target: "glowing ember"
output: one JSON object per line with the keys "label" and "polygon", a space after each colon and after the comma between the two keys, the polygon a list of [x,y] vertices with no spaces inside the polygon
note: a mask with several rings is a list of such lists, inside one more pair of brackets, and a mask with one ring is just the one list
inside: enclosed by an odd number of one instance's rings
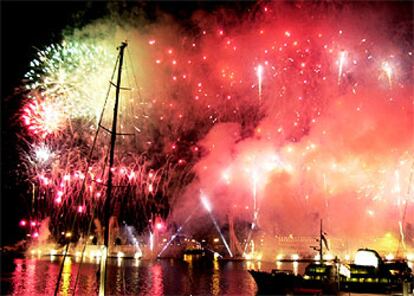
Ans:
{"label": "glowing ember", "polygon": [[156,229],[158,230],[162,230],[164,227],[163,223],[159,222],[157,223],[156,224]]}

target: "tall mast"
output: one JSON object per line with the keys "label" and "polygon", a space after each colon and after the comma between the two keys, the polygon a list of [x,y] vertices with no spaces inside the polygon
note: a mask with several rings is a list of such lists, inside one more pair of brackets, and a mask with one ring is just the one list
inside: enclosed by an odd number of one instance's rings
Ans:
{"label": "tall mast", "polygon": [[119,56],[120,56],[116,89],[115,101],[114,106],[112,126],[111,133],[110,150],[109,161],[109,168],[108,179],[107,184],[106,197],[104,205],[104,225],[105,229],[104,234],[104,244],[106,248],[109,248],[109,230],[110,208],[110,203],[112,188],[112,184],[113,174],[112,169],[114,161],[114,154],[116,141],[117,131],[118,103],[119,105],[119,95],[121,87],[121,80],[124,51],[127,45],[127,42],[122,42],[119,48]]}
{"label": "tall mast", "polygon": [[121,87],[121,80],[124,51],[127,45],[127,42],[122,42],[120,46],[118,47],[119,51],[119,64],[114,107],[111,134],[108,177],[106,195],[104,206],[104,252],[101,263],[100,272],[99,293],[98,291],[99,296],[103,296],[107,294],[105,291],[107,272],[107,256],[109,256],[109,249],[110,245],[109,238],[109,222],[111,213],[110,209],[110,205],[112,189],[113,185],[112,184],[113,174],[112,169],[114,162],[114,156],[117,132],[117,119],[118,115],[119,95]]}

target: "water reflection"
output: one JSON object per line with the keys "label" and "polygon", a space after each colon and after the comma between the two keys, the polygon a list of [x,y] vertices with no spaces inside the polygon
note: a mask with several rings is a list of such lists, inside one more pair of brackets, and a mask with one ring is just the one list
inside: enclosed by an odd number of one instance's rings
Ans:
{"label": "water reflection", "polygon": [[220,291],[220,272],[219,263],[217,259],[218,258],[214,258],[213,263],[213,272],[211,280],[212,284],[211,294],[215,296],[215,295],[219,295]]}
{"label": "water reflection", "polygon": [[69,295],[70,291],[70,285],[72,270],[71,258],[69,257],[67,257],[64,262],[63,266],[62,279],[62,294],[65,295]]}
{"label": "water reflection", "polygon": [[296,262],[291,263],[293,264],[293,271],[294,275],[298,275],[298,271],[299,263],[295,261]]}
{"label": "water reflection", "polygon": [[[266,262],[224,262],[193,255],[189,255],[182,260],[168,259],[160,260],[110,259],[108,265],[108,284],[106,289],[110,295],[188,295],[192,294],[215,295],[231,294],[236,295],[256,295],[256,284],[246,269],[253,269],[270,270],[274,268],[290,269],[297,273],[303,272],[302,264]],[[48,257],[20,259],[14,258],[2,258],[2,289],[1,294],[41,296],[39,295],[53,295],[62,259],[59,255],[52,258]],[[86,258],[80,269],[80,262],[74,258],[67,258],[64,263],[61,283],[59,287],[59,295],[97,295],[98,279],[97,273],[99,265]],[[79,277],[75,288],[76,276]]]}
{"label": "water reflection", "polygon": [[162,268],[160,264],[156,264],[151,267],[152,279],[152,285],[151,290],[153,293],[151,294],[155,296],[164,295],[163,287]]}

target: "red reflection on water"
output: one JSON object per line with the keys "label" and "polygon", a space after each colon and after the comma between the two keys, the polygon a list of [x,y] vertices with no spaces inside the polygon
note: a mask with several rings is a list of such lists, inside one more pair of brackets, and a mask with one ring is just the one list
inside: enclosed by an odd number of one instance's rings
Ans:
{"label": "red reflection on water", "polygon": [[[56,285],[61,262],[61,258],[55,258],[52,262],[46,259],[36,258],[26,259],[13,259],[14,267],[10,281],[10,291],[6,292],[15,295],[29,295],[34,296],[53,295]],[[79,270],[79,264],[71,258],[66,258],[63,268],[62,278],[59,287],[59,295],[74,295],[73,291],[76,277]],[[96,266],[84,263],[79,275],[79,280],[76,291],[78,296],[96,292]]]}
{"label": "red reflection on water", "polygon": [[13,295],[31,295],[36,296],[53,294],[55,283],[53,280],[57,278],[57,274],[59,270],[57,265],[44,262],[46,264],[39,263],[40,260],[32,259],[15,259],[14,262],[16,266],[13,272],[12,283]]}
{"label": "red reflection on water", "polygon": [[[217,262],[211,265],[204,259],[195,257],[191,265],[181,260],[160,260],[155,261],[149,260],[145,261],[125,260],[119,266],[117,259],[109,260],[107,286],[108,295],[131,295],[148,296],[175,295],[255,295],[256,291],[255,283],[243,263],[230,262],[222,266]],[[36,296],[53,295],[62,259],[61,257],[57,257],[52,260],[34,257],[35,258],[17,259],[13,258],[7,262],[2,261],[2,294],[9,295]],[[82,263],[80,270],[80,261],[75,258],[66,259],[59,288],[59,295],[97,295],[99,280],[97,273],[99,265],[92,263],[88,260]],[[79,271],[79,276],[76,288],[76,293],[74,293],[75,281]],[[270,270],[275,267],[272,263],[263,270]]]}
{"label": "red reflection on water", "polygon": [[152,295],[157,296],[164,295],[163,277],[163,273],[162,268],[160,264],[156,264],[151,266],[151,279],[152,285],[151,289]]}

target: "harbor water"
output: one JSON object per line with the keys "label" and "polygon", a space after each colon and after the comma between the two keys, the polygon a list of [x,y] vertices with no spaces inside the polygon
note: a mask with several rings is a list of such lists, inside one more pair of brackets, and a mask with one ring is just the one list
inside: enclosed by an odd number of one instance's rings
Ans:
{"label": "harbor water", "polygon": [[[151,295],[155,296],[166,295],[256,295],[257,291],[256,283],[247,270],[251,269],[267,271],[274,269],[290,270],[294,273],[303,274],[304,270],[308,263],[286,262],[219,261],[197,255],[184,255],[183,259],[160,259],[152,260],[125,259],[109,258],[106,295]],[[25,257],[0,256],[1,262],[1,295],[29,295],[34,296],[53,295],[55,290],[59,272],[63,258],[59,256],[45,257],[31,256]],[[80,265],[80,258],[67,257],[64,264],[58,295],[98,295],[99,271],[99,262],[95,259],[87,259]],[[369,294],[340,293],[344,295],[375,295]]]}
{"label": "harbor water", "polygon": [[[255,295],[257,290],[255,282],[247,271],[249,269],[255,269],[270,270],[277,267],[275,263],[265,262],[225,262],[203,258],[196,255],[185,255],[183,259],[138,260],[134,259],[110,259],[108,271],[107,290],[109,295]],[[41,257],[15,258],[2,256],[1,295],[53,295],[57,280],[62,257]],[[97,295],[98,287],[98,272],[99,264],[88,259],[80,265],[80,259],[67,257],[64,263],[62,277],[59,288],[59,295]],[[293,268],[292,263],[284,263],[286,269]]]}

